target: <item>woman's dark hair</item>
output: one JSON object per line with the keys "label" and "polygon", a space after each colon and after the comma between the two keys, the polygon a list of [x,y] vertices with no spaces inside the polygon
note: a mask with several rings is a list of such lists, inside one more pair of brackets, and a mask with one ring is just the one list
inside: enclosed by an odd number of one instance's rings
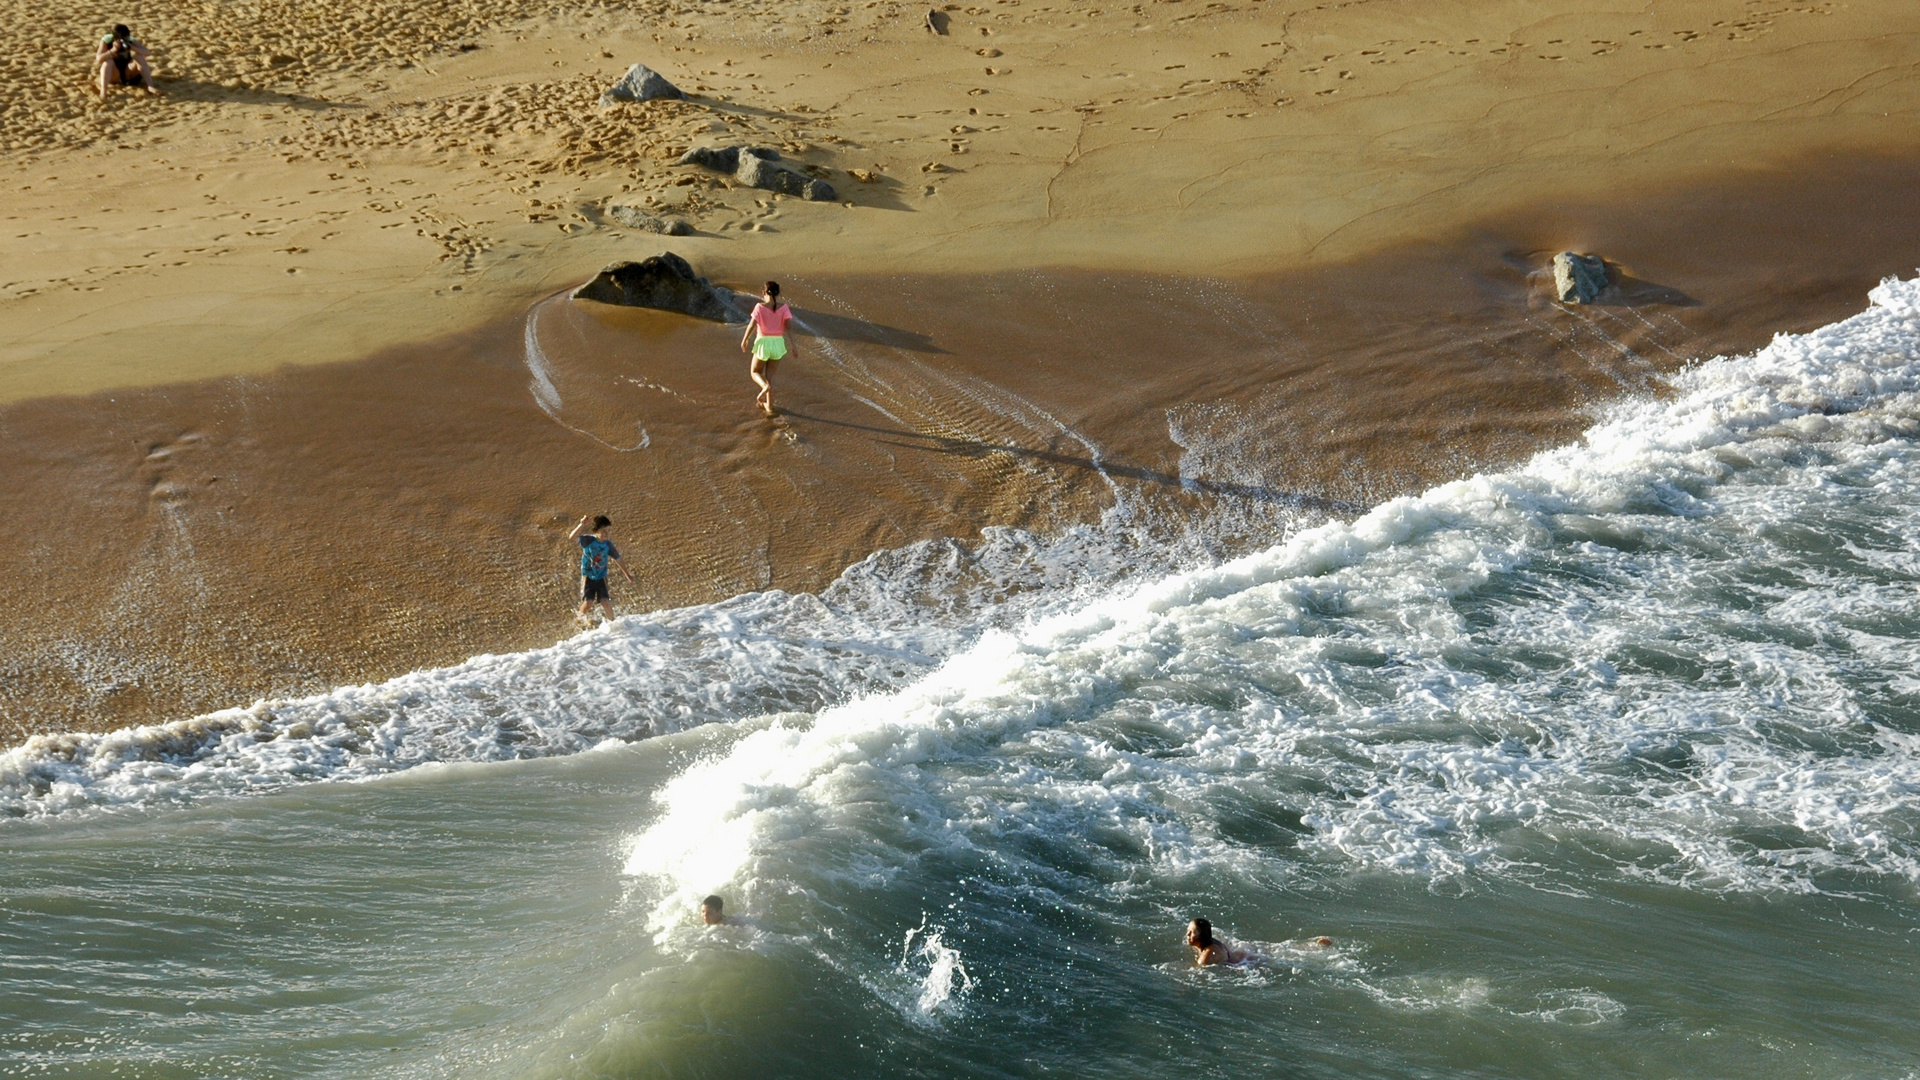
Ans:
{"label": "woman's dark hair", "polygon": [[113,29],[113,35],[116,39],[125,40],[130,39],[131,32],[129,27],[124,24],[116,24]]}
{"label": "woman's dark hair", "polygon": [[1204,918],[1194,918],[1191,922],[1202,944],[1211,944],[1213,940],[1210,921]]}
{"label": "woman's dark hair", "polygon": [[774,281],[767,281],[765,284],[765,293],[777,302],[781,291],[780,285]]}
{"label": "woman's dark hair", "polygon": [[593,526],[596,531],[611,526],[611,519],[604,515],[598,515],[593,520]]}

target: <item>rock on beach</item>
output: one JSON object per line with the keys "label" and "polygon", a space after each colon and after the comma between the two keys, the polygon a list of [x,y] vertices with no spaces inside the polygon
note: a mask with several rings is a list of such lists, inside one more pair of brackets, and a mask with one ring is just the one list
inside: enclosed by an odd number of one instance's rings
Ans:
{"label": "rock on beach", "polygon": [[616,223],[635,229],[671,236],[692,235],[692,228],[686,220],[675,218],[662,218],[640,207],[617,204],[607,207],[607,216]]}
{"label": "rock on beach", "polygon": [[603,93],[599,103],[603,109],[621,102],[640,102],[661,99],[685,100],[686,96],[683,92],[662,76],[643,64],[634,63],[620,80]]}
{"label": "rock on beach", "polygon": [[695,165],[721,172],[731,172],[737,183],[813,201],[833,201],[838,197],[832,186],[781,162],[777,152],[762,147],[696,147],[685,152],[675,164]]}
{"label": "rock on beach", "polygon": [[783,164],[754,156],[743,155],[735,172],[735,179],[743,184],[791,196],[801,197],[810,201],[833,201],[837,195],[831,186]]}
{"label": "rock on beach", "polygon": [[1553,266],[1557,298],[1563,303],[1578,304],[1591,303],[1608,286],[1608,274],[1605,262],[1601,257],[1562,251],[1554,257]]}
{"label": "rock on beach", "polygon": [[685,259],[670,251],[639,261],[610,264],[570,295],[570,299],[583,299],[624,306],[644,307],[676,312],[714,321],[736,323],[747,321],[745,313],[736,303],[733,291],[712,284],[706,277],[696,275]]}
{"label": "rock on beach", "polygon": [[730,146],[726,147],[697,147],[689,149],[676,160],[675,165],[697,165],[711,170],[730,174],[736,172],[743,157],[753,157],[773,161],[781,160],[778,151],[763,147]]}

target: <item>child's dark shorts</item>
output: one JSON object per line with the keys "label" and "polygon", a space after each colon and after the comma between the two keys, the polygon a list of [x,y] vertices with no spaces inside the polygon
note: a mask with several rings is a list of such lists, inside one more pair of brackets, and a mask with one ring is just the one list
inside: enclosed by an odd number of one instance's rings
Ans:
{"label": "child's dark shorts", "polygon": [[607,580],[603,578],[596,579],[583,577],[582,594],[582,602],[609,601],[610,597]]}

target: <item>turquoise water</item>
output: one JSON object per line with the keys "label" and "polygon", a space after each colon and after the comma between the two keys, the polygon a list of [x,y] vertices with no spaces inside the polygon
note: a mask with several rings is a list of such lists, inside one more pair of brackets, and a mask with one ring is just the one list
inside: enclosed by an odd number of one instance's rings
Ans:
{"label": "turquoise water", "polygon": [[[1275,526],[1273,547],[1199,566],[1119,513],[1081,533],[882,553],[815,598],[770,594],[629,620],[544,650],[159,728],[34,742],[0,762],[0,1073],[67,1076],[1885,1076],[1919,1073],[1920,878],[1920,286],[1889,282],[1859,318],[1681,373],[1667,398],[1620,403],[1577,444],[1321,526]],[[1263,958],[1244,968],[1194,970],[1180,938],[1197,914]],[[725,896],[735,924],[703,929],[691,914],[708,891]]]}
{"label": "turquoise water", "polygon": [[[1912,903],[1906,896],[1716,895],[1669,885],[1619,882],[1579,894],[1486,877],[1439,887],[1421,878],[1300,861],[1287,824],[1250,815],[1235,826],[1271,857],[1277,880],[1196,876],[1151,884],[1111,880],[1135,855],[1072,838],[1026,837],[1017,863],[957,854],[922,859],[909,873],[860,882],[820,865],[808,894],[769,902],[748,927],[683,932],[656,946],[617,868],[625,838],[652,817],[649,796],[695,755],[725,750],[728,732],[701,732],[573,758],[448,768],[362,785],[314,785],[231,805],[14,831],[5,842],[5,1063],[15,1075],[163,1076],[1168,1075],[1410,1076],[1905,1075],[1916,1045]],[[1245,935],[1273,940],[1323,930],[1337,936],[1333,953],[1300,953],[1265,969],[1214,973],[1185,968],[1174,916],[1189,909],[1212,911]],[[964,959],[972,988],[924,1015],[918,1006],[930,964],[902,940],[925,917]]]}

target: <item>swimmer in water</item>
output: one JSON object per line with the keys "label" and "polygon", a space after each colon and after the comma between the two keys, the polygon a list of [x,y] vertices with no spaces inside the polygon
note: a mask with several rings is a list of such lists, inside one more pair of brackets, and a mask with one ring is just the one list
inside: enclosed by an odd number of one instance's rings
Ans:
{"label": "swimmer in water", "polygon": [[[1195,966],[1256,964],[1265,962],[1267,958],[1256,952],[1236,946],[1214,936],[1210,922],[1202,917],[1189,922],[1186,933],[1186,944],[1195,949]],[[1333,938],[1325,936],[1317,936],[1306,940],[1302,948],[1321,949],[1333,947]]]}
{"label": "swimmer in water", "polygon": [[709,895],[701,902],[700,909],[701,924],[709,926],[725,925],[727,921],[723,913],[723,899],[717,895]]}
{"label": "swimmer in water", "polygon": [[1186,944],[1195,949],[1195,966],[1209,966],[1223,964],[1232,965],[1244,963],[1250,958],[1248,953],[1214,936],[1209,919],[1195,918],[1187,925]]}

